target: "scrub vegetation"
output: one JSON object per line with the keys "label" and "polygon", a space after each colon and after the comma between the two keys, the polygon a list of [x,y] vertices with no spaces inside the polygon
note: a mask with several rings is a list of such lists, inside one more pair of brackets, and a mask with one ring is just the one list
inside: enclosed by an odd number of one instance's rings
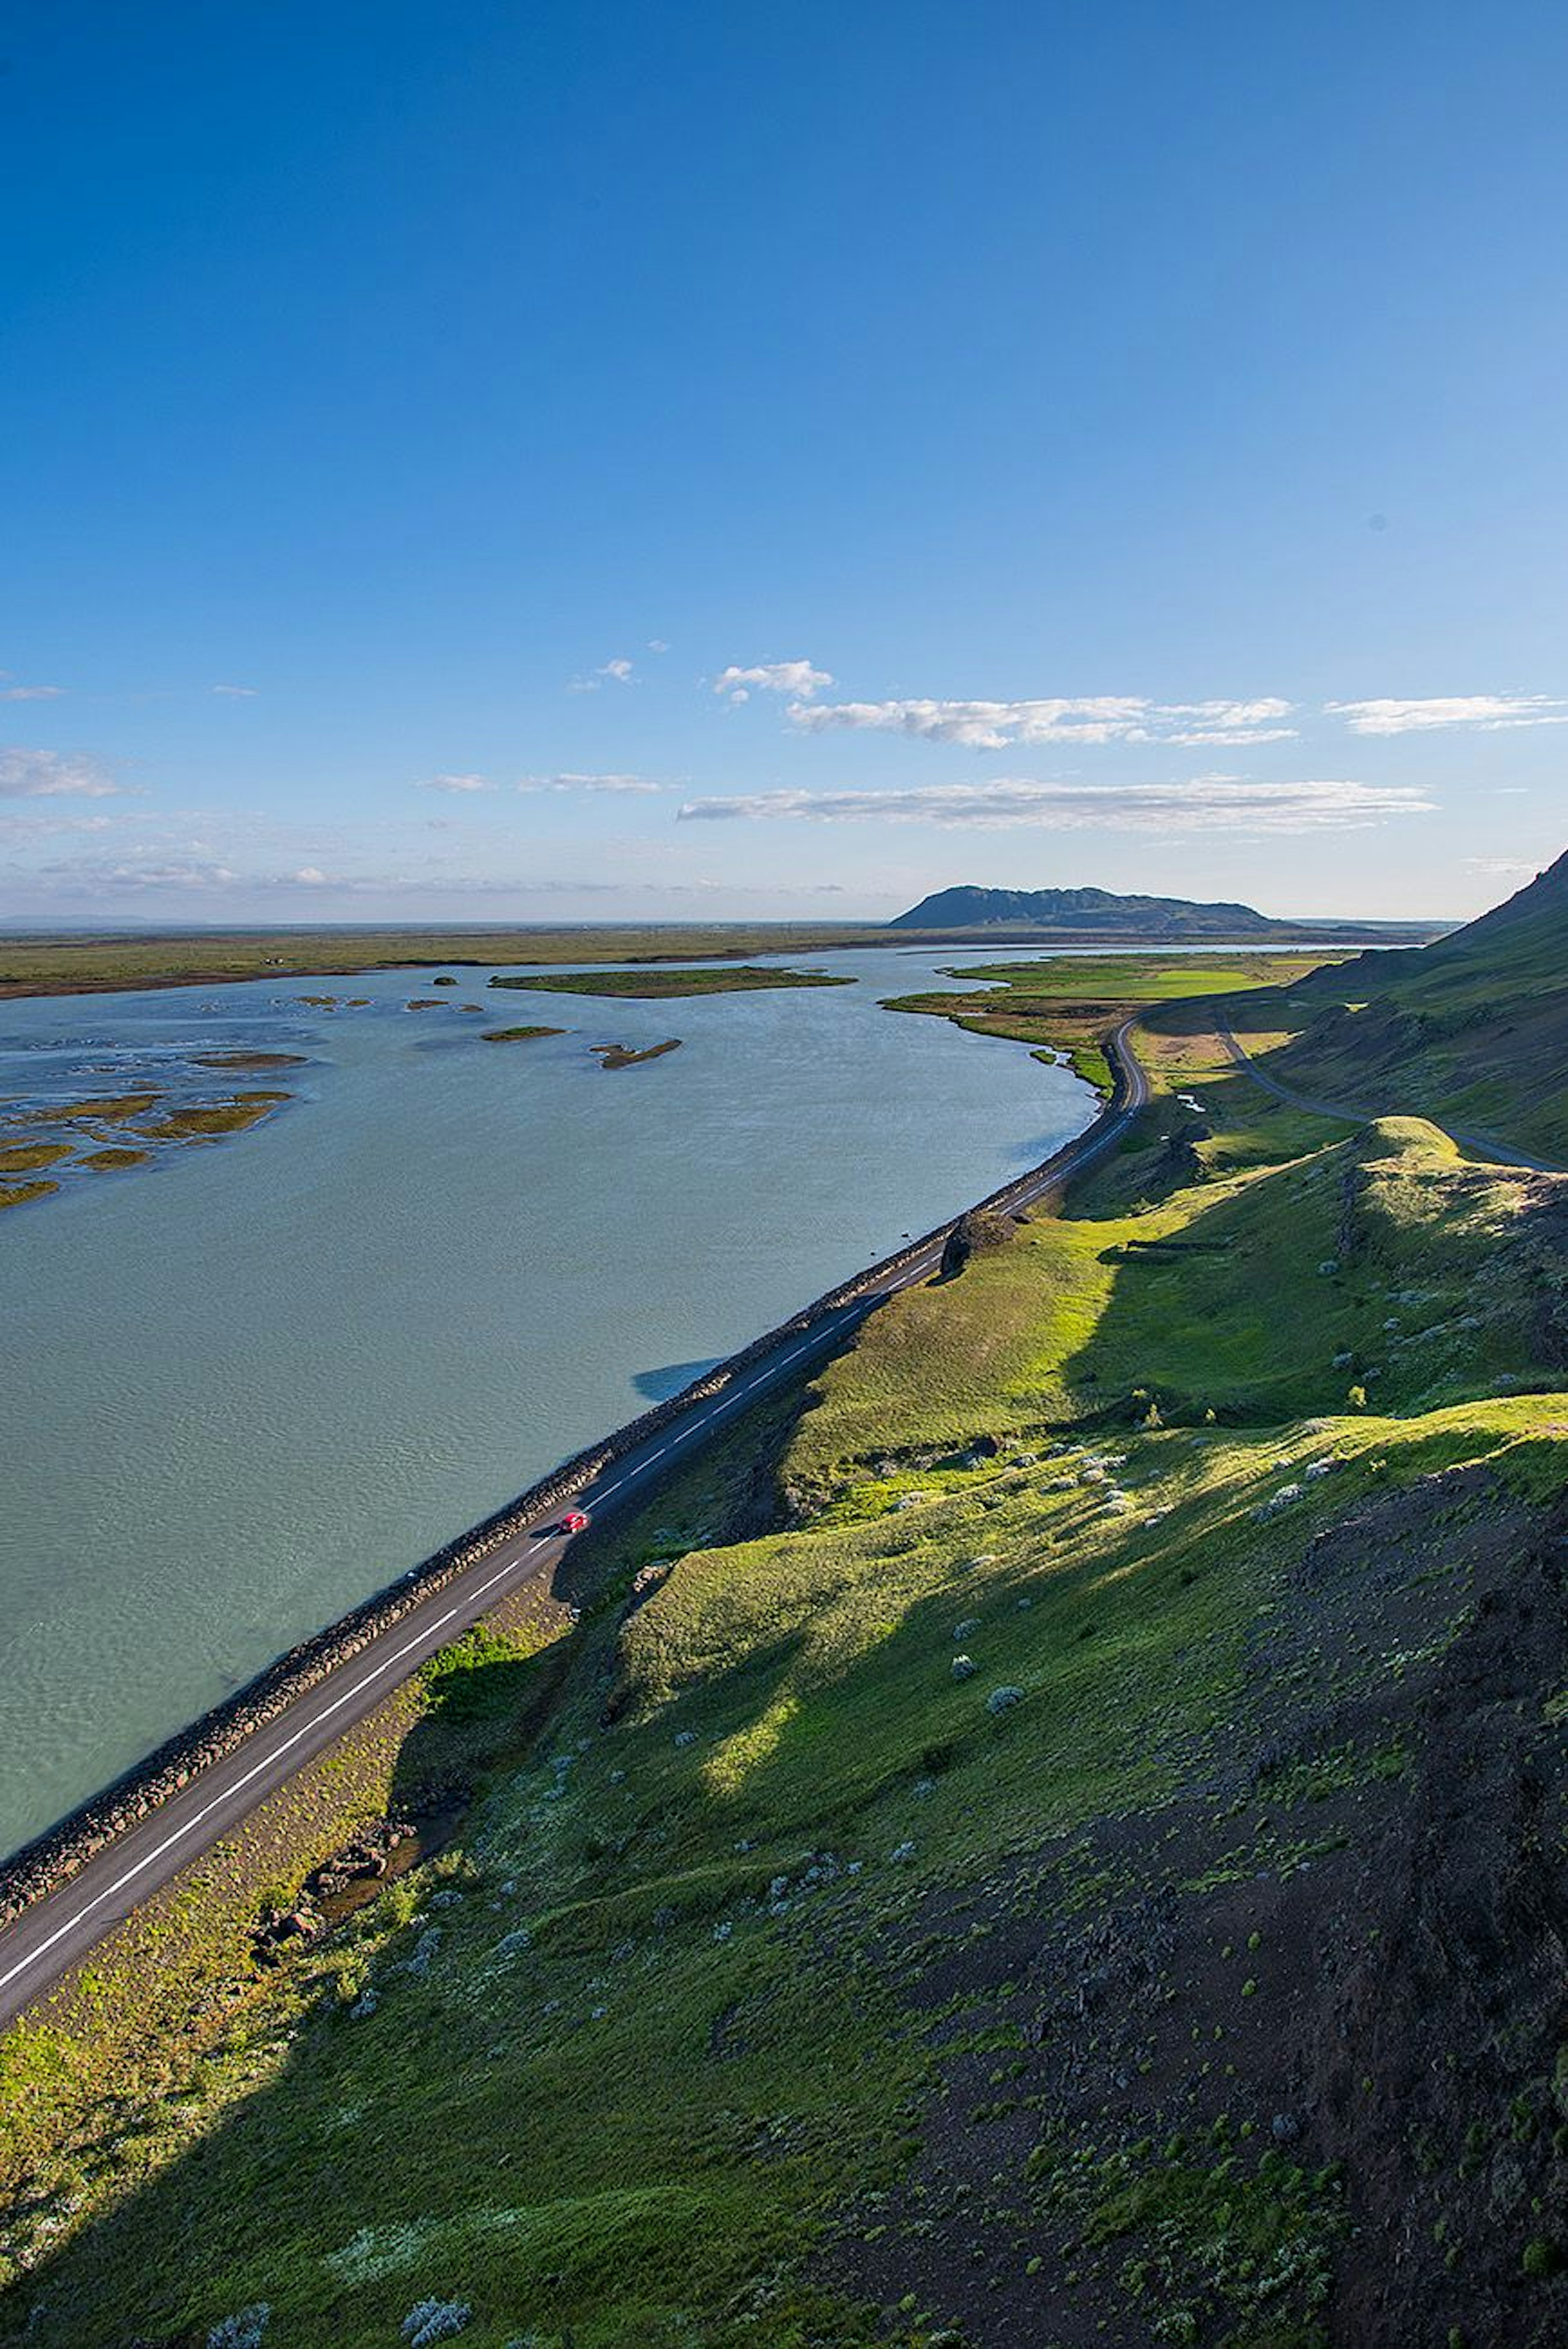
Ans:
{"label": "scrub vegetation", "polygon": [[[812,926],[780,924],[472,929],[203,931],[196,934],[27,936],[0,936],[0,997],[218,983],[248,978],[288,978],[423,967],[448,973],[459,968],[511,964],[667,963],[770,954],[811,953],[862,945],[908,945],[907,934],[869,926]],[[343,999],[317,994],[299,999],[318,1008],[336,1008]]]}
{"label": "scrub vegetation", "polygon": [[71,1156],[72,1149],[70,1143],[29,1143],[0,1148],[0,1174],[10,1175],[36,1171]]}
{"label": "scrub vegetation", "polygon": [[490,987],[608,998],[656,999],[751,990],[849,985],[851,981],[827,974],[740,966],[716,968],[645,971],[611,970],[524,976],[497,975],[490,980]]}
{"label": "scrub vegetation", "polygon": [[[218,983],[233,979],[300,978],[421,967],[449,974],[460,968],[512,964],[673,963],[828,952],[860,947],[910,947],[911,932],[893,926],[779,924],[755,925],[562,926],[531,928],[253,930],[119,935],[115,933],[0,936],[0,996]],[[972,942],[979,934],[961,928],[923,933],[920,944]],[[1026,925],[1018,933],[1020,940],[1048,942],[1049,933]],[[1075,943],[1094,942],[1095,934],[1068,929],[1062,934]],[[302,1000],[335,1006],[340,999],[316,996]],[[1113,942],[1119,934],[1113,922],[1099,935]],[[992,933],[984,943],[1006,944],[1006,935]]]}
{"label": "scrub vegetation", "polygon": [[[252,1129],[293,1097],[281,1090],[255,1090],[197,1095],[161,1087],[108,1096],[82,1098],[61,1103],[12,1100],[0,1106],[0,1207],[60,1195],[62,1185],[57,1180],[25,1182],[12,1179],[46,1170],[68,1179],[79,1174],[133,1170],[147,1166],[174,1149],[220,1141]],[[207,1064],[263,1069],[296,1061],[300,1055],[241,1054],[211,1057]]]}
{"label": "scrub vegetation", "polygon": [[6,2041],[13,2171],[0,2339],[104,2349],[132,2337],[183,2349],[265,2305],[265,2349],[372,2349],[437,2320],[479,2349],[939,2349],[1187,2344],[1247,2349],[1562,2339],[1568,2098],[1559,1997],[1568,1663],[1559,1580],[1568,1482],[1568,1179],[1488,1164],[1413,1116],[1349,1130],[1263,1094],[1198,1011],[1147,1041],[1156,1100],[1061,1216],[1027,1219],[948,1278],[895,1298],[805,1392],[762,1407],[645,1503],[575,1544],[548,1645],[481,1630],[424,1670],[401,1768],[417,1778],[421,1736],[462,1736],[472,1809],[449,1848],[259,1974],[243,1968],[115,2085],[92,2073],[83,1984]]}
{"label": "scrub vegetation", "polygon": [[139,1127],[141,1136],[153,1141],[207,1140],[242,1132],[260,1122],[275,1107],[291,1097],[286,1092],[262,1091],[237,1094],[229,1102],[214,1104],[181,1105]]}
{"label": "scrub vegetation", "polygon": [[51,1181],[0,1182],[0,1209],[9,1206],[24,1205],[54,1195],[59,1186]]}

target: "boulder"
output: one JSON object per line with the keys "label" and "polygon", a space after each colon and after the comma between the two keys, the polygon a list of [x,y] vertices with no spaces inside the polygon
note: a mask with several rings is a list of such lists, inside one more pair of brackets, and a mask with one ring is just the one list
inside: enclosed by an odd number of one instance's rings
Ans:
{"label": "boulder", "polygon": [[976,1208],[965,1211],[951,1227],[944,1246],[940,1269],[943,1278],[951,1278],[961,1273],[975,1252],[1000,1247],[1011,1237],[1014,1226],[1011,1218],[993,1209]]}

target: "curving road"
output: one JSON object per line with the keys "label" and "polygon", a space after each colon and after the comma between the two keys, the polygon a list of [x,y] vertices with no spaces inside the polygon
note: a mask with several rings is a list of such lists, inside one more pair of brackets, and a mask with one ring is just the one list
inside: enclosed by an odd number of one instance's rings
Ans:
{"label": "curving road", "polygon": [[[1216,1017],[1215,1029],[1233,1064],[1285,1105],[1341,1122],[1362,1123],[1388,1115],[1420,1115],[1417,1111],[1390,1111],[1386,1105],[1379,1109],[1322,1101],[1294,1091],[1274,1079],[1253,1060],[1222,1017]],[[1465,1130],[1433,1117],[1430,1122],[1439,1124],[1460,1145],[1480,1153],[1491,1162],[1540,1173],[1556,1173],[1565,1171],[1553,1162],[1511,1149],[1490,1135]]]}
{"label": "curving road", "polygon": [[[559,1503],[407,1615],[159,1807],[106,1847],[54,1892],[36,1902],[0,1936],[0,2028],[11,2021],[87,1955],[100,1939],[375,1707],[428,1658],[518,1588],[550,1578],[570,1545],[555,1529]],[[929,1278],[937,1270],[948,1227],[944,1227],[879,1288],[830,1312],[787,1346],[767,1356],[614,1463],[572,1498],[598,1519],[632,1506],[677,1456],[687,1456],[727,1421],[789,1375],[834,1354],[863,1318],[896,1291]],[[1006,1192],[1006,1206],[1019,1209],[1055,1195],[1114,1146],[1150,1096],[1147,1078],[1130,1042],[1131,1018],[1120,1026],[1108,1050],[1119,1082],[1112,1101],[1087,1131]]]}

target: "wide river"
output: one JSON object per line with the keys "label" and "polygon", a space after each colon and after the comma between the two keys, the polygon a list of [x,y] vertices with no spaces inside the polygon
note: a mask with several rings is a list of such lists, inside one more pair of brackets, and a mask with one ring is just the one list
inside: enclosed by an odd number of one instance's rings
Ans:
{"label": "wide river", "polygon": [[[26,1097],[105,1093],[192,1053],[245,1047],[306,1053],[306,1066],[228,1082],[288,1085],[295,1099],[251,1133],[179,1150],[146,1171],[67,1179],[58,1196],[0,1215],[5,1400],[0,1417],[0,1851],[36,1832],[267,1662],[606,1431],[866,1264],[1045,1157],[1093,1115],[1088,1089],[1026,1050],[879,1008],[970,957],[917,948],[804,958],[852,986],[646,1002],[495,992],[469,969],[439,1011],[408,1012],[428,972],[27,1000],[0,1004],[0,1094]],[[683,1049],[623,1071],[603,1071],[586,1046],[678,1037]],[[569,1031],[528,1044],[485,1044],[480,1026],[530,1021]],[[362,1010],[311,1009],[302,993],[368,996]],[[482,999],[485,1022],[453,1007]]]}

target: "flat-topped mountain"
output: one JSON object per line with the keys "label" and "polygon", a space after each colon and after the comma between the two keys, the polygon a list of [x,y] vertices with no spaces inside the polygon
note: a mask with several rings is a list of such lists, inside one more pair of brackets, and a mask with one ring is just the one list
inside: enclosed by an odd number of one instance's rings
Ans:
{"label": "flat-topped mountain", "polygon": [[1206,937],[1237,939],[1286,935],[1293,926],[1271,918],[1243,904],[1202,903],[1161,896],[1119,894],[1098,888],[1018,890],[962,885],[932,894],[888,926],[896,929],[934,930],[1034,927],[1057,933],[1090,932],[1159,940]]}

